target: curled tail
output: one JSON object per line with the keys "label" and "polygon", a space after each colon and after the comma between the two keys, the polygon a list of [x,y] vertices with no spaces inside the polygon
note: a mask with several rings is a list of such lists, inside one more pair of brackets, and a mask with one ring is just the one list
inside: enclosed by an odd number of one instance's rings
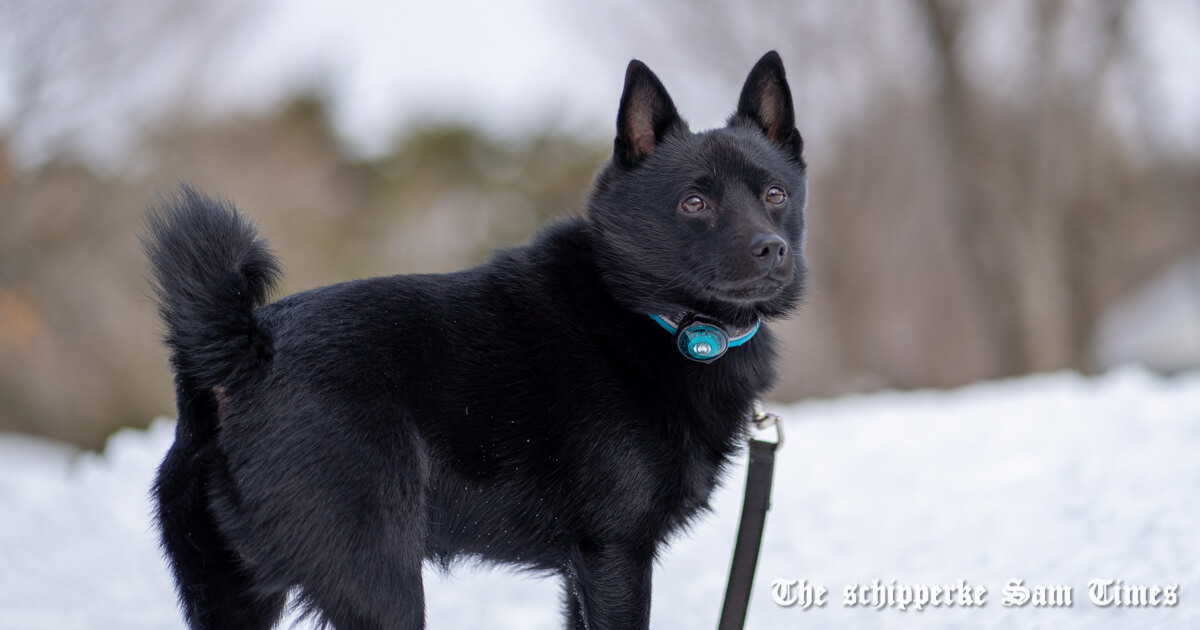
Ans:
{"label": "curled tail", "polygon": [[235,387],[270,363],[273,350],[271,334],[257,323],[254,309],[263,303],[280,274],[276,260],[251,224],[229,204],[210,198],[186,185],[151,211],[141,241],[152,271],[153,288],[176,375],[176,396],[179,413],[175,441],[158,471],[153,489],[162,544],[169,558],[185,616],[190,628],[271,628],[282,611],[287,593],[261,594],[254,589],[252,572],[221,532],[209,499],[229,477],[227,464],[214,439],[221,420],[221,407],[228,399],[227,387]]}
{"label": "curled tail", "polygon": [[277,260],[257,233],[257,229],[228,203],[208,197],[185,184],[178,193],[163,200],[149,215],[141,242],[150,264],[159,313],[166,327],[165,341],[171,353],[171,361],[181,383],[207,389],[235,382],[269,363],[272,352],[271,335],[257,324],[253,310],[264,302],[281,275]]}

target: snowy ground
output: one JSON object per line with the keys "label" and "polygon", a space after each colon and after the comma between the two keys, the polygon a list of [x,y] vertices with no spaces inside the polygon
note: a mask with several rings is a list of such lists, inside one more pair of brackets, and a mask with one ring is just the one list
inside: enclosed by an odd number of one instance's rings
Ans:
{"label": "snowy ground", "polygon": [[[786,444],[779,454],[773,503],[748,622],[748,628],[1036,628],[1200,628],[1200,372],[1166,379],[1133,368],[1092,379],[1060,374],[981,384],[950,392],[885,393],[776,408],[786,419]],[[104,453],[74,457],[61,448],[12,436],[0,436],[0,630],[182,628],[167,574],[150,527],[146,494],[152,471],[170,441],[171,423],[160,420],[147,431],[124,431],[112,436]],[[738,467],[714,500],[715,513],[665,554],[655,577],[653,628],[715,628],[738,512],[745,469]],[[432,572],[427,583],[429,628],[558,628],[558,584],[498,570],[463,568],[446,580]],[[983,607],[925,606],[923,610],[844,606],[844,588],[873,581],[914,588],[966,583],[987,588]],[[1130,585],[1178,587],[1176,606],[1098,607],[1089,601],[1088,582],[1106,577]],[[1004,587],[1015,578],[1025,586],[1070,586],[1071,607],[1004,607]],[[782,607],[772,602],[772,580],[803,578],[829,589],[823,607]]]}

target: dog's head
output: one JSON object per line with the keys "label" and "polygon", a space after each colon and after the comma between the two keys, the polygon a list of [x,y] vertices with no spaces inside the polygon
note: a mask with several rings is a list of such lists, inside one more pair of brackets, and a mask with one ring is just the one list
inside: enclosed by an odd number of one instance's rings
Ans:
{"label": "dog's head", "polygon": [[696,312],[735,325],[786,315],[796,307],[804,291],[803,239],[807,184],[802,138],[795,127],[792,99],[779,55],[770,51],[753,67],[744,85],[735,111],[725,127],[692,134],[659,79],[640,60],[629,63],[619,109],[612,161],[598,175],[587,209],[597,233],[603,271],[614,294],[631,308],[648,313]]}

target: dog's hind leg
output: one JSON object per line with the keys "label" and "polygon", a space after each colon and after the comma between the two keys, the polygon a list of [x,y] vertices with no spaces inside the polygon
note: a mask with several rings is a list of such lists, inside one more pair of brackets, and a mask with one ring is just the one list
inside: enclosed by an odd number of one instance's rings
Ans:
{"label": "dog's hind leg", "polygon": [[610,544],[601,546],[593,544],[581,545],[576,544],[568,550],[568,573],[566,577],[568,603],[567,622],[569,630],[605,630],[609,629],[646,630],[649,626],[651,587],[652,555],[648,553],[639,553],[629,546]]}
{"label": "dog's hind leg", "polygon": [[410,426],[390,415],[373,429],[323,437],[317,444],[331,454],[327,459],[310,459],[298,475],[297,487],[309,488],[319,509],[311,512],[303,530],[291,532],[300,552],[291,566],[298,567],[301,602],[324,622],[338,630],[418,630],[424,627],[425,610],[422,573],[426,532],[426,496],[429,467],[424,442]]}
{"label": "dog's hind leg", "polygon": [[305,602],[320,610],[320,618],[330,626],[339,630],[420,630],[424,628],[424,597],[420,562],[381,566],[385,562],[368,548],[354,558],[363,565],[362,573],[354,579],[344,580],[338,585],[322,584],[312,592],[306,586],[303,596]]}
{"label": "dog's hind leg", "polygon": [[209,502],[209,488],[214,470],[221,464],[210,422],[195,422],[197,416],[216,415],[215,403],[212,396],[193,396],[181,409],[175,442],[158,472],[154,490],[163,547],[169,558],[186,620],[191,629],[264,630],[273,626],[281,615],[287,593],[261,593],[255,586],[251,571],[219,532]]}
{"label": "dog's hind leg", "polygon": [[563,581],[565,596],[566,612],[565,616],[566,622],[565,630],[588,630],[587,624],[584,618],[584,614],[582,609],[581,594],[578,582],[568,573],[564,575]]}

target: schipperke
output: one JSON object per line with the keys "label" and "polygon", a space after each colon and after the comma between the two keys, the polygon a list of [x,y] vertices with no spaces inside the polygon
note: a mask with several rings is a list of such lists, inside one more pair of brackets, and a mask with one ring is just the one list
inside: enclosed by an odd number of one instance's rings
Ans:
{"label": "schipperke", "polygon": [[781,58],[771,51],[752,68],[725,128],[691,133],[659,79],[637,59],[627,67],[612,157],[597,174],[583,216],[551,223],[522,247],[503,250],[482,266],[446,275],[403,275],[352,281],[265,302],[280,273],[276,260],[251,224],[231,206],[186,187],[151,211],[143,237],[174,371],[178,412],[175,441],[156,477],[157,520],[190,628],[269,628],[278,621],[290,593],[308,614],[339,630],[424,627],[423,563],[475,558],[563,576],[567,628],[631,630],[649,624],[652,565],[661,546],[705,510],[711,491],[743,440],[752,403],[774,382],[775,339],[764,323],[792,314],[802,297],[806,167]]}

